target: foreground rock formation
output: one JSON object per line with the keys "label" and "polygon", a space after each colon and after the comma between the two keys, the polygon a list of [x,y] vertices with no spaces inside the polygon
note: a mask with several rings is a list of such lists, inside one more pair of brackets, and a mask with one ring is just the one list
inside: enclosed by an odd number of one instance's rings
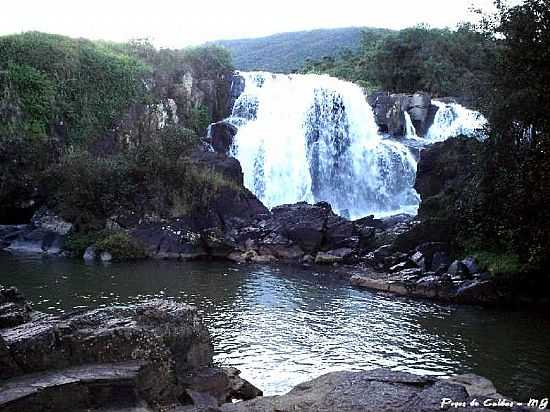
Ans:
{"label": "foreground rock formation", "polygon": [[[502,410],[482,405],[491,405],[504,398],[498,394],[490,382],[474,375],[467,375],[448,380],[383,369],[376,369],[370,371],[348,372],[334,372],[298,385],[285,395],[258,398],[248,401],[224,406],[218,410],[225,412],[303,412],[309,411],[324,412],[358,412],[441,411],[460,410],[472,412]],[[518,411],[528,410],[511,401],[511,406],[505,410]],[[479,403],[479,407],[470,407],[471,402],[475,399]]]}
{"label": "foreground rock formation", "polygon": [[169,407],[197,406],[217,406],[233,399],[249,399],[262,394],[259,390],[240,378],[237,369],[212,368],[213,349],[209,334],[195,309],[189,306],[169,301],[155,300],[140,304],[99,309],[58,317],[33,311],[14,288],[0,290],[0,410],[10,412],[99,410],[103,408],[131,408],[146,407],[150,410],[164,410]]}

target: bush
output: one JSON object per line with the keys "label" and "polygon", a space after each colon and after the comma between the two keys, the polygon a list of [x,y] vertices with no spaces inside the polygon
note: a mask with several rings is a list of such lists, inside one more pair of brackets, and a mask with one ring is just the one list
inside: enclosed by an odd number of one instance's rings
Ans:
{"label": "bush", "polygon": [[115,260],[143,259],[147,256],[143,246],[140,245],[136,239],[132,238],[125,232],[121,231],[109,234],[108,234],[96,242],[95,245],[99,250],[109,252]]}
{"label": "bush", "polygon": [[522,272],[526,267],[521,263],[520,258],[517,254],[509,253],[499,253],[484,251],[479,251],[471,254],[478,260],[481,270],[487,270],[494,276],[516,274]]}
{"label": "bush", "polygon": [[93,246],[99,250],[109,252],[115,260],[120,260],[141,259],[146,257],[146,252],[142,245],[135,239],[131,237],[124,231],[117,231],[102,230],[98,231],[71,233],[65,240],[64,248],[78,257],[82,257],[88,247]]}
{"label": "bush", "polygon": [[142,79],[150,71],[149,67],[139,60],[102,43],[96,43],[83,39],[73,39],[62,36],[35,32],[0,37],[0,71],[7,71],[7,78],[3,83],[4,99],[19,106],[18,109],[23,112],[23,117],[11,119],[10,130],[22,129],[34,135],[44,134],[52,124],[63,124],[70,142],[79,142],[101,135],[106,132],[129,105],[142,99],[146,92]]}

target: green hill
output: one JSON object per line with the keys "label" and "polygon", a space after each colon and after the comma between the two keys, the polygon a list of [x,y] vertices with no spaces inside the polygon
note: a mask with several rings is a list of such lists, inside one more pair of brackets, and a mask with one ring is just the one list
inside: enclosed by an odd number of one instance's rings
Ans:
{"label": "green hill", "polygon": [[[317,60],[325,56],[334,56],[348,49],[354,51],[360,47],[362,33],[366,28],[350,27],[351,28],[324,29],[276,34],[267,37],[231,40],[222,40],[213,42],[229,49],[232,55],[234,66],[241,70],[262,70],[274,72],[289,72],[300,70],[304,65],[307,59]],[[366,29],[379,31],[383,29]]]}

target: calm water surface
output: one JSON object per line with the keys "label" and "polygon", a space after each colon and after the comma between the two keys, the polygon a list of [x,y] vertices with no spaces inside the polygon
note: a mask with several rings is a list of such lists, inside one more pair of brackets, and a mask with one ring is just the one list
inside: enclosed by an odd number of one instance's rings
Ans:
{"label": "calm water surface", "polygon": [[10,255],[0,253],[0,284],[18,286],[33,302],[36,309],[52,313],[67,312],[76,309],[139,301],[153,297],[171,298],[195,305],[203,315],[214,341],[217,363],[239,367],[246,378],[269,394],[283,393],[298,383],[330,371],[373,368],[382,366],[406,371],[445,376],[457,373],[473,372],[487,377],[493,381],[500,392],[519,400],[550,396],[550,320],[531,312],[490,310],[473,307],[448,305],[393,297],[354,289],[327,273],[307,271],[291,267],[242,266],[223,263],[148,262],[87,265],[81,261],[25,255]]}

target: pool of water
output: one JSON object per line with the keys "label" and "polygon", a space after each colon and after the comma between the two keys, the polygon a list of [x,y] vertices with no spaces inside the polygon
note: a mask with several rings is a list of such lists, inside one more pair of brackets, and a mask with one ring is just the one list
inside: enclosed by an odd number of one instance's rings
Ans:
{"label": "pool of water", "polygon": [[85,307],[91,308],[116,303],[138,302],[153,297],[171,298],[195,305],[203,315],[214,342],[216,363],[242,369],[242,376],[264,390],[267,395],[282,393],[299,383],[330,371],[364,369],[381,367],[442,376],[470,372],[482,375],[492,380],[500,392],[519,400],[550,396],[550,319],[534,312],[493,310],[464,306],[447,305],[395,297],[352,288],[347,283],[326,272],[289,267],[251,266],[211,262],[173,262],[151,261],[132,263],[86,264],[82,261],[29,255],[13,255],[0,253],[0,284],[17,286],[34,304],[35,309],[53,313],[67,312]]}

